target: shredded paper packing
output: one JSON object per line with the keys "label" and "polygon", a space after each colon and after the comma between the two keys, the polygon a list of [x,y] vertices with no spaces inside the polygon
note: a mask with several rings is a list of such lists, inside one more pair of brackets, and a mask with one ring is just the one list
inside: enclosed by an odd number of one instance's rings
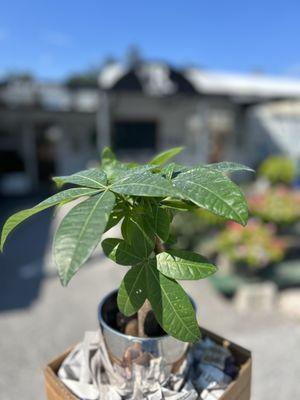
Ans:
{"label": "shredded paper packing", "polygon": [[63,362],[58,372],[59,379],[81,400],[159,400],[163,399],[174,400],[216,400],[220,398],[228,385],[236,375],[238,371],[231,354],[228,349],[217,344],[209,338],[200,341],[190,349],[185,360],[176,374],[172,373],[161,357],[146,359],[144,364],[132,364],[131,368],[125,368],[111,363],[101,331],[95,332],[86,332],[83,341],[75,347]]}

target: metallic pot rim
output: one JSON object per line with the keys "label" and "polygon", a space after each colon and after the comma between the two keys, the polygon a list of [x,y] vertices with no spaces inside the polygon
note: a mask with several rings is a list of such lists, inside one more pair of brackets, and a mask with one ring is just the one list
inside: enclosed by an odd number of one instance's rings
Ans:
{"label": "metallic pot rim", "polygon": [[[125,334],[113,328],[109,325],[106,322],[103,318],[102,314],[102,310],[103,306],[109,297],[111,297],[113,294],[118,292],[118,289],[115,289],[111,291],[106,295],[105,295],[99,304],[98,309],[98,317],[100,324],[113,333],[118,335],[127,339],[133,339],[136,341],[144,342],[151,341],[161,341],[170,338],[171,336],[167,334],[162,336],[157,336],[145,338],[140,337],[136,336],[130,335]],[[196,312],[197,309],[194,300],[189,296],[191,302]]]}

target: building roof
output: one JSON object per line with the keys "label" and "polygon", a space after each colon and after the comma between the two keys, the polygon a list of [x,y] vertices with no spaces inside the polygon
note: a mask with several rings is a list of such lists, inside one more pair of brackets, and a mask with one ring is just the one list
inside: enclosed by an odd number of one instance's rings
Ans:
{"label": "building roof", "polygon": [[[99,74],[98,81],[100,89],[107,91],[122,92],[139,92],[152,97],[165,97],[179,94],[209,96],[226,96],[233,102],[244,104],[253,104],[266,101],[292,99],[300,99],[300,80],[254,74],[243,75],[239,74],[212,72],[198,68],[177,69],[164,62],[139,61],[134,65],[129,67],[121,63],[112,63],[103,68]],[[61,84],[45,84],[30,80],[15,80],[4,82],[0,87],[0,101],[1,107],[14,108],[26,107],[33,108],[39,108],[52,111],[63,111],[96,112],[98,106],[99,88],[93,87],[78,86],[76,90]]]}
{"label": "building roof", "polygon": [[258,100],[265,99],[265,100],[293,98],[300,98],[300,80],[280,77],[272,77],[259,74],[243,74],[224,73],[209,71],[200,68],[176,69],[165,63],[161,62],[142,62],[134,68],[128,68],[120,63],[114,63],[105,67],[101,72],[99,76],[99,84],[102,89],[116,91],[126,90],[129,91],[142,91],[147,95],[160,97],[178,93],[210,95],[219,96],[229,96],[237,101]]}
{"label": "building roof", "polygon": [[193,94],[198,94],[192,84],[184,75],[180,70],[176,69],[165,63],[159,62],[141,62],[133,67],[125,67],[121,64],[115,63],[104,68],[99,75],[99,84],[102,89],[116,91],[116,92],[120,91],[143,92],[145,95],[155,97],[161,97],[173,95],[178,93]]}
{"label": "building roof", "polygon": [[244,74],[222,73],[207,71],[195,68],[191,68],[186,70],[184,74],[188,80],[192,83],[198,92],[207,94],[237,96],[251,96],[267,98],[300,98],[300,80],[280,77],[273,77],[260,74]]}

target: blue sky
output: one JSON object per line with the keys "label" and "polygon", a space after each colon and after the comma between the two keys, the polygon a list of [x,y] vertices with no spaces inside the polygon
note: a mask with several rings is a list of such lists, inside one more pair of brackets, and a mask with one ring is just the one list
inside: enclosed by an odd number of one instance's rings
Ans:
{"label": "blue sky", "polygon": [[147,58],[168,60],[176,65],[193,64],[216,70],[247,72],[257,68],[265,73],[300,76],[300,2],[288,0],[284,1],[254,0],[250,2],[212,0],[204,2],[200,0],[172,1],[138,1],[134,0],[120,1],[63,0],[41,1],[8,0],[1,2],[0,21],[0,74],[10,71],[29,71],[41,78],[58,79],[65,77],[69,73],[99,64],[107,55],[123,58],[129,46],[134,44],[139,46],[142,53]]}

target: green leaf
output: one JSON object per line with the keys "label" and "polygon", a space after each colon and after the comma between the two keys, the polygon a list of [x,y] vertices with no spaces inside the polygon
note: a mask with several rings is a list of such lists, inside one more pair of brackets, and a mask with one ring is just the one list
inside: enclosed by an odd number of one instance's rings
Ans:
{"label": "green leaf", "polygon": [[111,185],[110,189],[115,192],[121,194],[137,196],[160,197],[173,196],[177,194],[171,182],[159,175],[153,174],[148,171],[140,173],[132,173],[123,177]]}
{"label": "green leaf", "polygon": [[137,165],[132,167],[125,172],[126,176],[133,174],[137,174],[149,171],[156,170],[156,166],[149,164],[145,164],[143,165]]}
{"label": "green leaf", "polygon": [[244,196],[239,187],[235,184],[226,176],[221,172],[203,167],[198,167],[179,174],[173,181],[174,184],[183,197],[184,198],[191,201],[198,206],[208,210],[215,214],[235,221],[243,225],[246,225],[248,218],[248,207]]}
{"label": "green leaf", "polygon": [[168,239],[170,230],[170,223],[171,223],[168,211],[158,206],[158,204],[152,203],[151,204],[152,212],[152,216],[151,220],[149,217],[149,222],[157,236],[165,242]]}
{"label": "green leaf", "polygon": [[217,267],[209,262],[209,261],[200,255],[192,252],[181,250],[169,250],[168,252],[164,252],[160,253],[156,256],[157,263],[157,267],[160,272],[166,276],[174,279],[189,280],[196,280],[205,278],[213,274],[217,271]]}
{"label": "green leaf", "polygon": [[123,163],[117,160],[113,152],[109,148],[105,148],[103,152],[102,161],[101,165],[108,177],[110,182],[113,182],[119,179],[132,173],[140,173],[149,170],[153,170],[156,166],[148,164],[144,165],[139,165],[136,163],[130,162],[132,163]]}
{"label": "green leaf", "polygon": [[134,248],[132,247],[122,239],[112,238],[108,238],[102,241],[102,247],[104,252],[106,256],[115,262],[121,265],[127,266],[131,266],[143,262],[143,256],[136,252]]}
{"label": "green leaf", "polygon": [[157,320],[164,330],[169,334],[180,340],[188,342],[196,342],[200,337],[200,332],[193,307],[189,298],[180,285],[175,281],[166,277],[156,269],[155,262],[147,265],[147,297],[151,304],[154,313]]}
{"label": "green leaf", "polygon": [[168,179],[170,180],[172,179],[180,173],[183,172],[185,172],[191,169],[191,167],[184,166],[184,165],[172,162],[172,163],[169,164],[161,168],[161,169],[160,173]]}
{"label": "green leaf", "polygon": [[109,217],[109,219],[105,229],[105,232],[109,231],[110,229],[118,224],[124,216],[123,210],[117,211],[115,211],[113,210]]}
{"label": "green leaf", "polygon": [[123,164],[119,163],[115,168],[113,174],[111,174],[110,178],[113,183],[120,180],[133,174],[140,174],[144,172],[154,170],[155,166],[149,164],[133,166],[129,166],[129,164]]}
{"label": "green leaf", "polygon": [[114,207],[109,217],[108,223],[107,223],[106,227],[105,232],[109,231],[111,228],[118,224],[128,211],[128,207],[126,203],[126,201],[124,201],[121,199],[117,199]]}
{"label": "green leaf", "polygon": [[197,207],[193,204],[189,204],[181,200],[173,199],[167,200],[169,199],[166,199],[161,202],[161,206],[165,208],[168,208],[180,211],[191,211],[196,209]]}
{"label": "green leaf", "polygon": [[170,149],[163,152],[155,156],[150,162],[150,164],[159,165],[161,165],[165,163],[169,160],[173,158],[178,154],[185,148],[183,147],[177,147]]}
{"label": "green leaf", "polygon": [[143,304],[146,299],[147,292],[146,281],[146,266],[144,265],[132,267],[126,274],[122,281],[118,292],[117,303],[120,311],[126,316],[130,316],[134,314],[141,308]]}
{"label": "green leaf", "polygon": [[100,169],[95,168],[86,170],[67,176],[53,177],[53,180],[59,188],[65,184],[73,184],[86,187],[100,189],[105,189],[107,181],[106,174]]}
{"label": "green leaf", "polygon": [[107,147],[105,147],[102,152],[101,159],[101,164],[102,166],[106,166],[111,164],[115,162],[116,161],[116,157],[111,148]]}
{"label": "green leaf", "polygon": [[204,167],[205,167],[216,170],[222,172],[228,172],[243,171],[256,172],[251,168],[249,167],[239,163],[231,162],[221,162],[217,163],[214,163],[205,165]]}
{"label": "green leaf", "polygon": [[175,163],[171,163],[165,166],[161,169],[161,173],[165,178],[170,180],[172,179],[175,167]]}
{"label": "green leaf", "polygon": [[8,218],[4,225],[2,230],[1,241],[1,249],[2,251],[6,240],[8,236],[14,228],[28,218],[46,209],[59,204],[68,202],[80,197],[87,196],[91,196],[99,192],[99,190],[94,190],[87,188],[73,188],[55,194],[42,202],[31,208],[20,211],[14,214]]}
{"label": "green leaf", "polygon": [[82,202],[74,207],[66,216],[61,223],[54,237],[54,255],[58,268],[59,276],[63,285],[67,285],[72,277],[92,253],[99,242],[107,224],[110,213],[114,206],[115,200],[114,194],[108,191],[93,196],[89,199]]}
{"label": "green leaf", "polygon": [[132,213],[132,215],[125,217],[121,228],[122,234],[126,242],[131,245],[135,252],[145,257],[149,256],[153,250],[155,245],[155,233],[151,224],[148,223],[148,219],[146,215],[136,213]]}
{"label": "green leaf", "polygon": [[121,162],[117,160],[115,155],[110,148],[106,147],[105,147],[102,153],[101,164],[101,166],[105,172],[109,180],[110,181],[116,178],[120,174],[127,171],[130,168],[127,163],[121,163]]}
{"label": "green leaf", "polygon": [[131,241],[131,238],[129,236],[129,231],[127,227],[129,222],[129,219],[130,215],[127,215],[123,220],[123,221],[121,225],[121,231],[122,235],[126,242],[127,241],[130,245]]}
{"label": "green leaf", "polygon": [[178,240],[176,235],[172,233],[170,233],[168,239],[165,243],[166,244],[170,246],[171,246],[177,243],[177,239]]}
{"label": "green leaf", "polygon": [[129,171],[129,170],[126,164],[118,162],[114,163],[116,164],[112,164],[104,168],[105,171],[107,175],[109,182],[112,183],[119,179],[126,173]]}

